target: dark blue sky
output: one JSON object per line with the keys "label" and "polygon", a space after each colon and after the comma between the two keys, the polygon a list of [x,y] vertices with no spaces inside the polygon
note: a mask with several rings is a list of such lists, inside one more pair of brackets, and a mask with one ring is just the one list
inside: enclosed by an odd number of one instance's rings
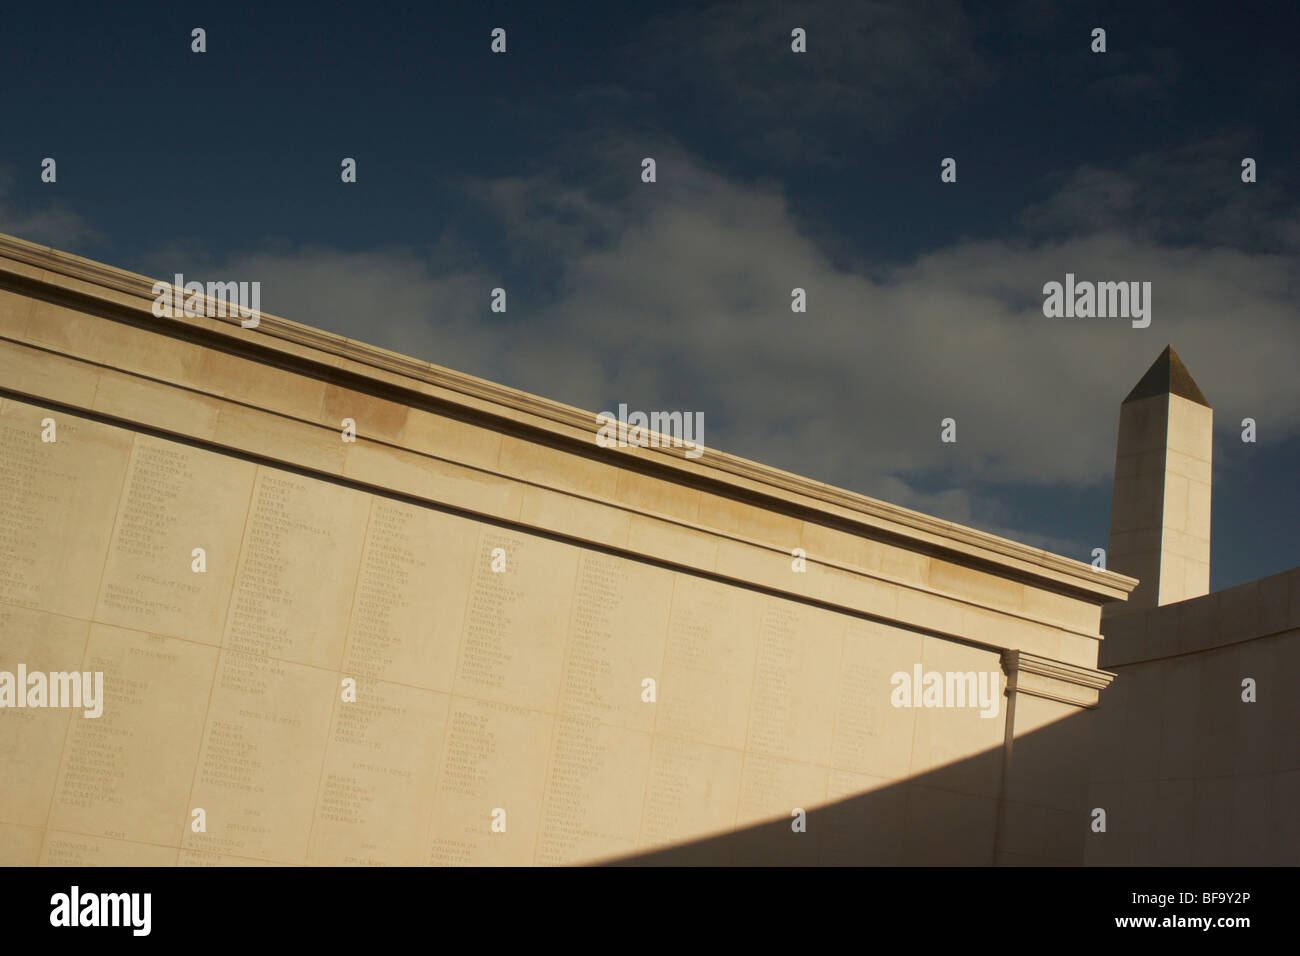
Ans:
{"label": "dark blue sky", "polygon": [[[110,7],[25,5],[6,10],[0,40],[6,131],[0,151],[0,230],[146,274],[261,280],[264,309],[596,411],[617,405],[704,411],[708,445],[1080,558],[1106,542],[1118,403],[1164,347],[1172,342],[1216,410],[1213,587],[1220,588],[1300,565],[1300,412],[1297,254],[1300,250],[1295,5],[1271,3],[724,3],[308,5]],[[1041,286],[1071,270],[1087,278],[1153,281],[1153,325],[1144,331],[1113,320],[1054,321],[1041,316]],[[1260,444],[1242,445],[1236,423],[1247,414],[1260,421]],[[957,445],[940,446],[938,420],[952,414],[960,425]],[[509,290],[506,316],[487,311],[490,288]],[[789,289],[808,289],[809,314],[790,314]],[[939,160],[957,158],[958,183],[939,183]],[[341,157],[358,159],[358,183],[339,182]],[[1241,157],[1258,160],[1259,183],[1240,183]],[[643,156],[656,157],[659,182],[638,181]],[[40,183],[40,160],[57,158],[58,183]],[[508,53],[490,53],[490,30],[507,29]],[[808,53],[790,52],[790,29],[807,29]],[[208,52],[190,53],[190,29],[206,28]],[[1089,52],[1092,28],[1107,29],[1107,53]]]}

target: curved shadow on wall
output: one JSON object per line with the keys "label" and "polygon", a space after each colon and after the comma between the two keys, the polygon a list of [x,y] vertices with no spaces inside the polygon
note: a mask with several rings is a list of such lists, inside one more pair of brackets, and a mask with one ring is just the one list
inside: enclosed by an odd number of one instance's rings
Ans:
{"label": "curved shadow on wall", "polygon": [[[789,815],[655,850],[604,861],[604,865],[697,866],[930,865],[957,866],[1018,865],[1300,866],[1300,821],[1294,811],[1300,804],[1300,696],[1285,691],[1300,681],[1300,631],[1210,652],[1113,667],[1118,676],[1095,709],[1070,716],[1015,738],[1004,778],[1001,747],[808,810],[805,832],[794,832]],[[1249,704],[1240,702],[1240,674],[1272,674],[1272,692]],[[831,771],[829,792],[862,791],[873,779]],[[1105,832],[1094,831],[1095,809],[1105,810]]]}

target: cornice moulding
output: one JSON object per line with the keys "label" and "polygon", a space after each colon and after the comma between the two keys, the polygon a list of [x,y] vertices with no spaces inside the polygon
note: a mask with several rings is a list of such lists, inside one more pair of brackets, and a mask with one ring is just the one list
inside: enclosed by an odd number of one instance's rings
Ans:
{"label": "cornice moulding", "polygon": [[407,389],[427,397],[429,385],[452,394],[438,397],[460,403],[472,417],[487,416],[573,438],[575,434],[620,466],[634,468],[647,463],[709,484],[730,486],[733,490],[775,498],[780,503],[823,514],[837,524],[847,522],[858,526],[858,532],[905,539],[924,550],[936,550],[1005,569],[1016,576],[1034,579],[1039,585],[1081,593],[1097,603],[1125,599],[1138,583],[1136,579],[913,511],[709,448],[697,459],[687,459],[681,447],[598,448],[596,414],[262,312],[256,329],[243,329],[237,317],[155,317],[152,312],[155,280],[0,233],[0,274],[132,311],[132,319],[147,326],[179,323],[222,336],[236,352],[260,348],[289,352],[277,340],[318,353],[315,360],[323,366],[371,377],[388,389],[395,387],[388,376],[399,376]]}

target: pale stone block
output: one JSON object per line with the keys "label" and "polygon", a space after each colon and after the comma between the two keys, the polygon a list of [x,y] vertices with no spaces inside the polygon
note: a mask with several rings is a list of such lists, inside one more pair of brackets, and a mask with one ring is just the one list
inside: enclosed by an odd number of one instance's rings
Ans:
{"label": "pale stone block", "polygon": [[22,339],[30,317],[36,305],[36,300],[0,288],[0,335],[11,337],[15,339]]}
{"label": "pale stone block", "polygon": [[276,462],[315,469],[331,475],[342,475],[348,446],[343,441],[341,432],[325,431],[319,426],[305,424],[296,420],[227,402],[221,402],[213,436],[215,443],[248,453],[262,456]]}
{"label": "pale stone block", "polygon": [[[1211,512],[1212,492],[1210,483],[1187,478],[1188,490],[1186,520],[1186,530],[1195,537],[1209,542],[1211,536]],[[1205,555],[1208,559],[1208,547]]]}
{"label": "pale stone block", "polygon": [[615,499],[621,468],[531,441],[505,435],[501,439],[498,468],[501,473],[525,481],[543,484],[549,487],[607,500]]}
{"label": "pale stone block", "polygon": [[[743,762],[737,825],[744,826],[763,821],[781,821],[788,830],[795,819],[791,813],[796,809],[802,809],[808,814],[827,803],[828,768],[821,766],[746,752]],[[806,832],[798,835],[815,856],[815,836]]]}
{"label": "pale stone block", "polygon": [[523,485],[471,468],[368,442],[359,439],[346,445],[344,477],[401,493],[495,517],[517,519],[521,508]]}
{"label": "pale stone block", "polygon": [[1092,635],[1099,634],[1101,610],[1099,605],[1086,601],[1049,591],[1026,584],[1023,588],[1023,614],[1045,623]]}
{"label": "pale stone block", "polygon": [[[216,435],[219,412],[223,411],[220,403],[208,397],[185,391],[149,379],[103,370],[92,404],[94,410],[103,414],[152,428],[176,432],[194,438],[211,439]],[[226,405],[227,409],[240,407]]]}
{"label": "pale stone block", "polygon": [[314,865],[337,866],[391,865],[414,866],[424,862],[418,838],[428,824],[429,802],[442,756],[450,695],[383,681],[359,680],[356,686],[356,700],[335,702],[317,801],[307,863]]}
{"label": "pale stone block", "polygon": [[1191,561],[1204,563],[1208,562],[1209,546],[1209,540],[1169,528],[1165,528],[1164,533],[1164,553],[1180,556],[1186,562]]}
{"label": "pale stone block", "polygon": [[929,580],[930,557],[878,542],[873,542],[873,560],[878,559],[881,576],[904,585],[926,586]]}
{"label": "pale stone block", "polygon": [[325,386],[323,402],[319,422],[337,433],[342,433],[344,419],[352,419],[358,436],[395,442],[402,440],[409,409],[407,405],[395,403],[358,391],[331,384]]}
{"label": "pale stone block", "polygon": [[966,609],[961,605],[938,596],[908,588],[901,588],[898,593],[898,620],[917,627],[961,636],[963,616]]}
{"label": "pale stone block", "polygon": [[343,676],[394,682],[451,693],[474,567],[491,563],[491,555],[479,552],[481,523],[374,495],[352,599],[343,664]]}
{"label": "pale stone block", "polygon": [[959,628],[953,632],[962,638],[1000,648],[1018,649],[1054,659],[1061,659],[1061,642],[1063,632],[1059,629],[977,607],[963,607],[961,611]]}
{"label": "pale stone block", "polygon": [[705,571],[712,571],[715,566],[719,538],[710,534],[641,515],[631,515],[628,539],[628,548],[636,554]]}
{"label": "pale stone block", "polygon": [[1185,584],[1185,590],[1189,597],[1208,594],[1210,589],[1210,567],[1208,562],[1200,562],[1187,559],[1184,564]]}
{"label": "pale stone block", "polygon": [[758,605],[733,588],[683,575],[678,577],[674,594],[659,699],[656,732],[737,749],[744,748],[751,690],[754,682],[758,629]]}
{"label": "pale stone block", "polygon": [[198,833],[185,826],[182,848],[289,863],[305,863],[313,817],[316,807],[332,710],[341,695],[338,674],[305,665],[269,659],[223,649],[219,660],[189,805],[206,810],[206,832]]}
{"label": "pale stone block", "polygon": [[896,585],[870,577],[833,568],[826,568],[823,575],[828,579],[833,603],[864,613],[885,618],[897,619],[899,596],[904,589]]}
{"label": "pale stone block", "polygon": [[649,773],[652,741],[649,733],[608,726],[589,720],[558,718],[555,723],[535,861],[537,865],[566,865],[629,855],[636,851]]}
{"label": "pale stone block", "polygon": [[842,654],[845,619],[832,613],[776,598],[763,598],[753,688],[750,702],[746,751],[823,765],[830,763],[835,713],[835,693]]}
{"label": "pale stone block", "polygon": [[729,498],[704,493],[701,498],[699,513],[700,523],[720,531],[771,544],[787,551],[797,546],[801,538],[802,522],[796,518]]}
{"label": "pale stone block", "polygon": [[1057,660],[1062,659],[1061,644],[1064,634],[1059,628],[1050,627],[1020,618],[1004,616],[1000,626],[1003,637],[998,646],[1014,648]]}
{"label": "pale stone block", "polygon": [[1163,606],[1183,600],[1187,597],[1183,592],[1185,587],[1186,576],[1185,572],[1186,560],[1183,556],[1166,550],[1161,556],[1160,578],[1158,592],[1159,596],[1158,604]]}
{"label": "pale stone block", "polygon": [[1204,461],[1211,461],[1213,413],[1212,409],[1173,394],[1169,399],[1169,411],[1168,442],[1169,447]]}
{"label": "pale stone block", "polygon": [[[90,720],[83,716],[84,709],[23,707],[0,711],[0,744],[4,782],[0,790],[0,821],[34,827],[45,827],[58,771],[71,720]],[[16,682],[19,665],[25,665],[27,673],[81,672],[89,625],[71,618],[0,604],[0,670],[11,674]],[[26,688],[18,687],[17,692],[25,696]]]}
{"label": "pale stone block", "polygon": [[1197,458],[1171,447],[1167,452],[1164,471],[1168,474],[1183,477],[1190,483],[1203,485],[1209,488],[1212,484],[1212,465],[1210,461]]}
{"label": "pale stone block", "polygon": [[[84,620],[91,618],[132,440],[130,432],[19,402],[7,400],[0,414],[0,472],[6,492],[0,503],[0,512],[12,543],[0,551],[0,602],[72,616]],[[57,442],[42,442],[43,418],[55,419]]]}
{"label": "pale stone block", "polygon": [[699,490],[670,482],[624,468],[619,470],[615,496],[617,500],[635,509],[692,522],[698,521],[701,494]]}
{"label": "pale stone block", "polygon": [[933,588],[957,598],[1002,610],[1013,611],[1023,611],[1025,587],[1018,582],[934,558],[930,558],[928,582]]}
{"label": "pale stone block", "polygon": [[[960,686],[967,699],[953,702],[965,705],[936,707],[917,706],[913,742],[912,775],[925,774],[925,784],[963,793],[996,796],[1000,787],[1001,749],[1005,732],[1006,703],[1005,692],[1006,681],[998,654],[926,636],[923,641],[922,672],[939,672],[947,685],[947,674],[972,674],[978,691],[980,673],[993,675],[994,691],[990,708],[992,716],[986,716],[977,695],[969,700],[969,680],[954,680],[954,689]],[[996,759],[973,759],[982,754],[997,754]]]}
{"label": "pale stone block", "polygon": [[804,520],[799,544],[806,552],[809,558],[843,566],[854,571],[879,571],[879,552],[872,541],[859,535],[813,522]]}
{"label": "pale stone block", "polygon": [[640,831],[640,845],[645,848],[684,841],[729,831],[734,827],[738,809],[742,770],[742,755],[740,751],[689,741],[672,739],[656,734],[654,739],[649,776]]}
{"label": "pale stone block", "polygon": [[1187,517],[1188,509],[1188,479],[1175,474],[1167,474],[1164,481],[1163,523],[1166,529],[1182,532],[1188,527]]}
{"label": "pale stone block", "polygon": [[527,484],[524,489],[519,519],[523,524],[551,530],[602,546],[622,548],[626,546],[630,532],[631,512],[578,498],[572,495]]}
{"label": "pale stone block", "polygon": [[[437,790],[433,800],[432,820],[425,862],[431,865],[532,865],[538,838],[547,764],[555,717],[506,705],[456,697],[452,701]],[[493,832],[494,811],[504,810],[504,832]]]}
{"label": "pale stone block", "polygon": [[1063,662],[1091,668],[1098,667],[1099,648],[1100,642],[1097,638],[1083,636],[1061,631],[1058,633],[1059,659]]}
{"label": "pale stone block", "polygon": [[900,672],[910,681],[914,665],[922,660],[922,635],[869,621],[848,620],[845,630],[837,691],[831,763],[834,768],[891,780],[905,778],[911,770],[917,708],[892,706],[893,676]]}
{"label": "pale stone block", "polygon": [[[204,355],[210,351],[197,344],[119,322],[96,319],[92,338],[87,342],[76,343],[76,353],[95,361],[105,362],[123,371],[189,387],[199,384]],[[254,367],[265,369],[265,364]]]}
{"label": "pale stone block", "polygon": [[103,715],[93,719],[74,713],[50,816],[51,829],[166,846],[179,846],[181,832],[190,824],[189,799],[208,700],[204,691],[212,686],[218,649],[196,643],[97,624],[91,627],[83,669],[104,674]]}
{"label": "pale stone block", "polygon": [[[653,729],[658,705],[658,688],[662,681],[669,617],[676,575],[663,569],[586,550],[580,556],[573,614],[569,629],[559,703],[560,714],[649,733]],[[648,677],[656,682],[656,701],[646,702],[643,683]]]}
{"label": "pale stone block", "polygon": [[32,867],[38,865],[44,834],[44,829],[0,822],[0,867]]}
{"label": "pale stone block", "polygon": [[[96,621],[213,644],[220,643],[256,468],[253,464],[181,444],[137,433],[126,475],[95,612]],[[193,571],[195,548],[205,549],[206,572]]]}
{"label": "pale stone block", "polygon": [[721,537],[718,542],[715,570],[719,575],[739,581],[787,592],[801,592],[806,579],[805,574],[794,570],[794,558],[788,553],[782,553]]}
{"label": "pale stone block", "polygon": [[198,386],[220,397],[313,422],[320,421],[326,386],[324,382],[238,356],[215,350],[205,350],[195,380]]}
{"label": "pale stone block", "polygon": [[[485,525],[479,543],[479,558],[475,561],[453,690],[459,697],[473,697],[553,713],[557,707],[565,647],[573,612],[579,549],[541,538]],[[491,570],[491,554],[498,547],[505,552],[507,572],[498,573]]]}
{"label": "pale stone block", "polygon": [[51,829],[46,831],[39,866],[67,867],[168,867],[176,865],[179,853],[178,848],[147,844],[103,837],[66,833]]}
{"label": "pale stone block", "polygon": [[414,407],[408,409],[403,434],[403,444],[410,449],[440,458],[482,468],[496,468],[502,440],[501,433],[482,426],[461,421]]}
{"label": "pale stone block", "polygon": [[[92,404],[101,371],[93,365],[59,355],[35,350],[0,339],[0,380],[8,389],[79,408],[89,408]],[[66,415],[47,413],[58,420]]]}
{"label": "pale stone block", "polygon": [[1015,699],[1015,742],[1011,755],[1011,771],[1006,788],[1008,800],[1077,813],[1087,800],[1088,766],[1082,757],[1089,752],[1091,741],[1086,714],[1091,713],[1071,704],[1021,692]]}
{"label": "pale stone block", "polygon": [[78,357],[89,357],[95,354],[94,345],[96,336],[106,320],[36,298],[26,326],[25,337],[27,341],[46,346],[66,355]]}
{"label": "pale stone block", "polygon": [[223,868],[240,867],[286,867],[291,865],[270,861],[232,856],[193,850],[181,850],[176,863],[177,867],[219,867]]}

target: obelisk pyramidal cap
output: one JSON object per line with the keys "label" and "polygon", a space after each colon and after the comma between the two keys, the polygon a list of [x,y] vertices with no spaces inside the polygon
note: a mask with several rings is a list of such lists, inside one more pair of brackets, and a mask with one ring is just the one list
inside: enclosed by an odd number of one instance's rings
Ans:
{"label": "obelisk pyramidal cap", "polygon": [[1209,592],[1213,410],[1177,354],[1168,345],[1121,405],[1107,565],[1109,569],[1141,579],[1129,600],[1129,607],[1142,608],[1175,603]]}

